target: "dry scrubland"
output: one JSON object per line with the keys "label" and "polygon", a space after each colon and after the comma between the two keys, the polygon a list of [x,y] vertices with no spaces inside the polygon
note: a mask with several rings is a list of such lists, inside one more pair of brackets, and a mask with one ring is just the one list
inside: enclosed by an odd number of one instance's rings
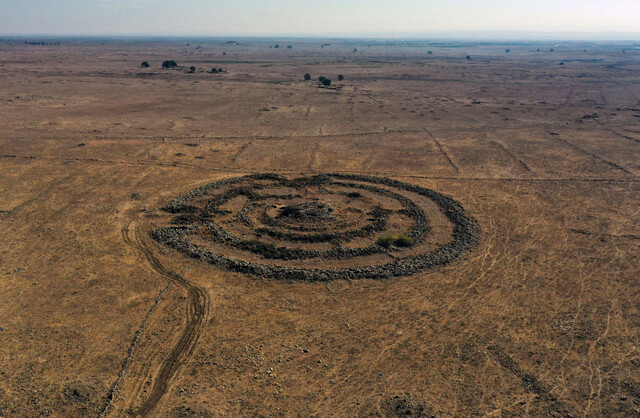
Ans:
{"label": "dry scrubland", "polygon": [[[445,416],[491,415],[628,416],[640,412],[640,182],[640,50],[632,45],[562,44],[551,53],[552,44],[396,44],[323,41],[246,41],[234,46],[223,41],[155,43],[65,41],[58,45],[30,45],[6,39],[0,46],[0,219],[4,238],[0,244],[0,416],[114,416],[145,414],[174,417],[232,415],[390,415],[404,413]],[[161,209],[175,198],[205,184],[226,178],[270,172],[288,179],[325,173],[356,174],[389,178],[441,192],[460,203],[479,228],[479,241],[452,263],[403,277],[305,282],[262,278],[231,271],[191,258],[152,239],[148,232],[167,225],[170,217]],[[172,59],[185,68],[161,70],[163,60]],[[317,88],[320,74],[333,80],[332,88]],[[213,67],[225,69],[221,74],[206,73]]]}

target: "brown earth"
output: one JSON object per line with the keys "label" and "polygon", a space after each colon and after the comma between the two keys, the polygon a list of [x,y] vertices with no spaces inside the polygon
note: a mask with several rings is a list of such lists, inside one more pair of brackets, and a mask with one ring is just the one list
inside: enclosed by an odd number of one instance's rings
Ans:
{"label": "brown earth", "polygon": [[[0,224],[5,238],[0,243],[0,416],[72,416],[369,415],[628,416],[640,413],[640,78],[640,50],[632,45],[568,44],[510,44],[363,42],[286,41],[294,48],[269,49],[269,42],[197,42],[63,41],[61,45],[34,46],[7,39],[0,44]],[[159,209],[176,197],[211,181],[265,171],[292,177],[330,172],[383,176],[432,189],[458,200],[481,227],[480,244],[451,265],[404,278],[310,283],[269,280],[225,271],[186,257],[150,239],[148,234],[163,216]],[[321,74],[334,80],[332,88],[319,88],[316,80]],[[162,70],[164,59],[175,59],[183,68]],[[209,74],[212,67],[225,69],[222,74]],[[302,81],[308,71],[314,81]]]}

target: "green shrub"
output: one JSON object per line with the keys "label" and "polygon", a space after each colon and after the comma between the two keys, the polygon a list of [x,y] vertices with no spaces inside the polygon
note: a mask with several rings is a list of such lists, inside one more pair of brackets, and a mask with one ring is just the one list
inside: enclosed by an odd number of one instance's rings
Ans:
{"label": "green shrub", "polygon": [[402,235],[386,234],[377,239],[377,244],[383,247],[388,248],[392,246],[401,247],[410,247],[415,243],[413,238],[403,234]]}
{"label": "green shrub", "polygon": [[402,247],[409,247],[414,244],[414,239],[406,235],[401,235],[396,237],[394,244],[397,246]]}
{"label": "green shrub", "polygon": [[172,60],[165,60],[162,65],[163,68],[173,68],[177,67],[177,65],[176,61]]}

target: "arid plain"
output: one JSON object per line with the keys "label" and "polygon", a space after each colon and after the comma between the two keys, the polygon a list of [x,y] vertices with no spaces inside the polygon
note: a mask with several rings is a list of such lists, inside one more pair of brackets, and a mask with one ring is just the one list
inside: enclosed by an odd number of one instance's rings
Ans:
{"label": "arid plain", "polygon": [[[355,416],[411,414],[415,416],[627,416],[640,414],[640,51],[634,44],[413,42],[293,40],[186,40],[182,41],[64,40],[59,44],[35,45],[9,38],[0,45],[0,223],[4,238],[0,243],[0,416]],[[149,233],[167,223],[166,204],[200,186],[223,179],[271,172],[287,179],[331,173],[382,177],[429,189],[455,199],[477,223],[478,241],[451,263],[414,274],[377,280],[365,278],[316,281],[287,280],[237,272],[185,255],[154,240]],[[176,60],[179,68],[161,69],[163,60]],[[331,78],[331,87],[319,87],[318,76]]]}

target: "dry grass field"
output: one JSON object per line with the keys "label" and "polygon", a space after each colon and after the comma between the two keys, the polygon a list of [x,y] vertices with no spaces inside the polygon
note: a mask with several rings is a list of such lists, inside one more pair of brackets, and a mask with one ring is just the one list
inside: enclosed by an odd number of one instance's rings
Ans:
{"label": "dry grass field", "polygon": [[[396,416],[634,416],[640,414],[640,54],[638,45],[516,43],[511,45],[452,42],[366,42],[305,40],[173,41],[66,40],[59,45],[30,45],[21,40],[0,42],[0,262],[0,416]],[[479,231],[476,243],[451,262],[412,274],[379,279],[345,277],[310,281],[246,274],[187,255],[153,239],[152,232],[172,222],[163,208],[175,198],[217,180],[271,172],[286,180],[328,173],[382,177],[432,190],[458,201]],[[427,208],[435,235],[423,244],[428,249],[449,239],[453,231],[436,208]],[[363,217],[374,197],[364,196],[359,210],[335,184],[332,204],[355,216]],[[349,260],[277,261],[295,267],[349,267]],[[400,229],[411,222],[388,202],[391,223]],[[396,257],[389,251],[361,260],[375,265]],[[303,191],[317,197],[328,192],[321,185]],[[213,243],[208,248],[226,255],[237,253]],[[334,81],[330,88],[318,87],[321,74]],[[178,69],[161,69],[163,60],[178,62]],[[251,235],[250,229],[228,222],[240,234]],[[297,243],[294,248],[331,248]],[[254,255],[260,263],[277,263]],[[361,239],[372,245],[376,235]]]}

